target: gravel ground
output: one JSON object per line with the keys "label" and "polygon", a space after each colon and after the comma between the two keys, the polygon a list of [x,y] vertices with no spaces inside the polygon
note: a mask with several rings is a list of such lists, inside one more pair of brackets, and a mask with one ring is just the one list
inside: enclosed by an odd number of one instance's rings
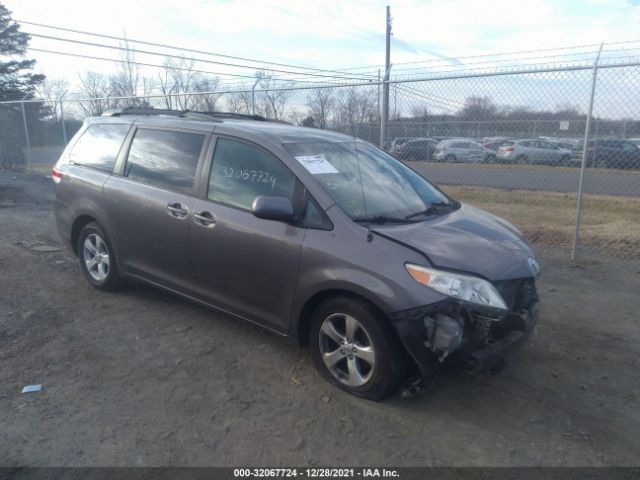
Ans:
{"label": "gravel ground", "polygon": [[[263,330],[147,287],[134,285],[118,293],[99,293],[85,282],[74,257],[62,247],[53,224],[51,182],[40,176],[2,172],[0,178],[0,465],[90,466],[125,465],[429,465],[484,466],[559,465],[639,465],[640,439],[640,363],[638,358],[640,263],[605,261],[572,263],[550,252],[540,252],[543,274],[540,280],[542,307],[538,330],[523,348],[513,354],[501,375],[471,377],[460,371],[445,372],[434,390],[414,398],[373,403],[344,394],[322,381],[312,366],[308,350]],[[20,394],[23,385],[42,383],[41,393]]]}

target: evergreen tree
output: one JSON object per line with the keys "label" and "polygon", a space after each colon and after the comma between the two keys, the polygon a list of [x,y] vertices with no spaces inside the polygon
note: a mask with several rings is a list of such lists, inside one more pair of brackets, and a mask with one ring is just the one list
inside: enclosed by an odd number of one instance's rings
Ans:
{"label": "evergreen tree", "polygon": [[25,58],[30,36],[20,30],[20,26],[11,17],[11,12],[0,2],[0,100],[14,100],[19,99],[26,95],[32,96],[36,87],[46,78],[41,74],[35,74],[30,71],[35,66],[35,60]]}

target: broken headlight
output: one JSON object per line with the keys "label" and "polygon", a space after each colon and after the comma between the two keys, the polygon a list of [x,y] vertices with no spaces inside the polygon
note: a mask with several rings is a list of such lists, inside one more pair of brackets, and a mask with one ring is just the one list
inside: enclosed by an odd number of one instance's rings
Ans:
{"label": "broken headlight", "polygon": [[422,284],[439,292],[457,299],[481,305],[507,310],[505,302],[492,284],[485,280],[477,277],[443,271],[412,264],[406,264],[405,267],[410,275],[417,281]]}

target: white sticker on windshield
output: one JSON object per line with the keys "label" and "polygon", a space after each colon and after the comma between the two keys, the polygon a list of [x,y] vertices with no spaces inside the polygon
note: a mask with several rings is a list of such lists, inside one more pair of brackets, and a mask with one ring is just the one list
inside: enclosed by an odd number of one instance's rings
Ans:
{"label": "white sticker on windshield", "polygon": [[316,154],[318,155],[304,156],[296,156],[295,158],[312,174],[322,174],[339,173],[331,163],[326,160],[324,154]]}

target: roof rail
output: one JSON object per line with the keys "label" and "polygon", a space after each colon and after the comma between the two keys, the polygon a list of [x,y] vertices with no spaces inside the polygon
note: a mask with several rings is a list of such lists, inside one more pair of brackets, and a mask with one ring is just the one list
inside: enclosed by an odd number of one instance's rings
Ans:
{"label": "roof rail", "polygon": [[164,115],[208,121],[215,121],[215,119],[202,113],[192,112],[187,110],[158,109],[151,107],[147,108],[143,107],[127,107],[123,108],[108,109],[103,112],[101,116],[111,116],[116,117],[134,115]]}
{"label": "roof rail", "polygon": [[111,116],[115,117],[133,115],[166,115],[197,120],[214,121],[219,121],[222,119],[242,119],[260,121],[268,121],[270,120],[259,115],[251,115],[229,112],[207,112],[187,110],[159,109],[151,107],[127,107],[123,108],[116,108],[106,109],[101,116]]}

